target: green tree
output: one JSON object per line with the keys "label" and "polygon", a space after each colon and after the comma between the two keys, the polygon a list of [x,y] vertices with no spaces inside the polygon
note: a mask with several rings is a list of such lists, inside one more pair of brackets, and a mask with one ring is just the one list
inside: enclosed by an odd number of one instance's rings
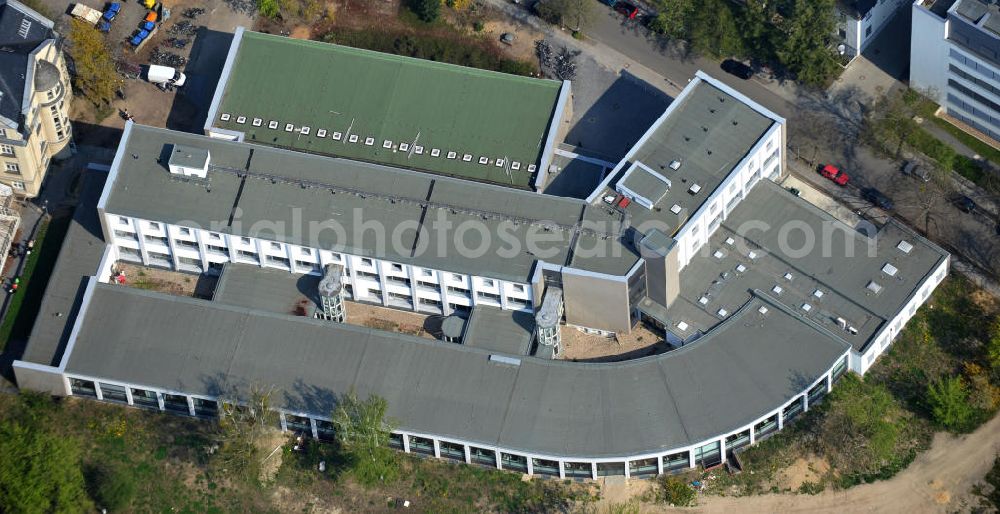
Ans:
{"label": "green tree", "polygon": [[693,506],[697,496],[695,490],[683,480],[673,476],[666,475],[661,477],[657,481],[659,488],[654,492],[656,501],[668,504],[672,506],[683,507]]}
{"label": "green tree", "polygon": [[277,414],[270,408],[273,389],[252,385],[244,399],[237,394],[231,394],[229,398],[221,402],[220,414],[218,422],[219,437],[221,441],[218,456],[225,470],[236,477],[252,483],[259,482],[263,461],[266,456],[261,448],[261,442],[271,432],[277,429]]}
{"label": "green tree", "polygon": [[801,82],[808,85],[819,87],[824,87],[836,71],[838,66],[836,58],[830,44],[836,27],[835,10],[835,0],[794,0],[790,15],[780,24],[780,42],[776,50],[776,54],[781,64]]}
{"label": "green tree", "polygon": [[53,512],[58,513],[87,512],[92,506],[86,494],[80,458],[81,450],[75,439],[54,434],[43,425],[22,423],[14,420],[8,420],[0,423],[0,495],[0,510],[13,513]]}
{"label": "green tree", "polygon": [[96,106],[100,106],[108,104],[113,100],[117,85],[117,72],[105,39],[101,33],[95,30],[92,25],[75,18],[71,23],[68,39],[67,51],[72,60],[75,72],[73,79],[74,86],[89,100]]}
{"label": "green tree", "polygon": [[741,57],[747,53],[733,11],[736,7],[726,0],[705,0],[700,7],[692,12],[690,30],[690,40],[693,47],[697,51],[717,57]]}
{"label": "green tree", "polygon": [[975,411],[969,402],[968,393],[964,380],[959,376],[943,378],[928,385],[927,398],[934,420],[940,425],[950,431],[960,431],[968,429],[974,417]]}
{"label": "green tree", "polygon": [[659,11],[656,17],[650,21],[650,29],[669,38],[680,39],[684,39],[689,37],[689,33],[690,19],[696,7],[693,0],[659,0],[656,4]]}
{"label": "green tree", "polygon": [[561,25],[576,31],[581,30],[592,20],[595,2],[591,0],[541,0],[534,7],[539,16],[550,23]]}
{"label": "green tree", "polygon": [[747,0],[739,18],[739,28],[745,43],[746,51],[757,60],[767,62],[771,61],[775,58],[774,37],[774,27],[771,22],[774,16],[774,4],[763,0]]}
{"label": "green tree", "polygon": [[353,390],[340,397],[332,414],[332,418],[336,440],[354,461],[354,473],[361,483],[367,485],[394,480],[398,473],[395,455],[388,446],[394,422],[386,419],[387,402],[384,398],[373,395],[362,402]]}
{"label": "green tree", "polygon": [[268,18],[272,18],[273,19],[278,17],[280,10],[278,0],[257,0],[257,7],[260,14]]}
{"label": "green tree", "polygon": [[418,18],[425,22],[429,23],[437,20],[440,14],[441,0],[409,0],[409,9],[416,14]]}

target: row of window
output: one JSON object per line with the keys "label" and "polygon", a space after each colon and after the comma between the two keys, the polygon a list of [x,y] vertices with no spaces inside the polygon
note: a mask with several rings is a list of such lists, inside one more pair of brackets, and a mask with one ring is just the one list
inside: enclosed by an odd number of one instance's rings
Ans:
{"label": "row of window", "polygon": [[[192,240],[174,239],[176,246],[198,249],[198,243]],[[237,254],[243,258],[257,260],[256,252],[249,250],[238,250]],[[227,254],[225,246],[218,246],[207,243],[206,247],[219,254]],[[497,283],[494,279],[480,278],[483,287],[490,288],[497,287]],[[373,259],[362,257],[360,261],[361,266],[372,268],[376,267]],[[146,241],[167,244],[167,237],[147,236]],[[451,282],[466,283],[463,275],[453,273],[449,275]],[[420,269],[421,277],[432,277],[436,274],[433,269]],[[178,227],[179,234],[183,236],[192,236],[192,229],[185,227]],[[404,271],[403,265],[398,263],[390,263],[392,271],[400,273]],[[513,291],[524,294],[526,287],[522,284],[512,284]],[[209,233],[209,241],[223,241],[222,234]],[[131,225],[127,217],[119,217],[118,222],[120,226],[127,227]],[[151,230],[158,231],[162,228],[158,222],[147,222]],[[283,250],[282,243],[270,242],[271,250]],[[312,256],[312,250],[304,247],[299,247],[300,252],[305,256]],[[121,237],[132,238],[126,231],[116,230],[115,234]],[[241,243],[245,245],[252,245],[252,238],[240,237]],[[334,261],[339,263],[344,260],[340,254],[333,254]],[[365,272],[365,276],[377,278],[377,274]],[[400,277],[392,277],[393,279],[406,280],[405,285],[409,286],[409,281]],[[305,265],[305,261],[301,261],[304,267],[317,267],[313,264]],[[359,271],[359,275],[363,272]]]}

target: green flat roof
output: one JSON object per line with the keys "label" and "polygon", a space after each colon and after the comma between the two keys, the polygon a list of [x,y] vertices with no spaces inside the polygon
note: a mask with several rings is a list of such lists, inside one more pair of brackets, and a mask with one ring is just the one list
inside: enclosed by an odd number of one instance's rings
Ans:
{"label": "green flat roof", "polygon": [[[558,105],[561,83],[311,41],[307,41],[246,31],[242,37],[211,126],[245,133],[245,141],[423,170],[430,172],[526,188],[532,182],[532,169],[539,164],[549,126]],[[435,148],[441,155],[430,155]],[[498,158],[505,165],[497,167]]]}

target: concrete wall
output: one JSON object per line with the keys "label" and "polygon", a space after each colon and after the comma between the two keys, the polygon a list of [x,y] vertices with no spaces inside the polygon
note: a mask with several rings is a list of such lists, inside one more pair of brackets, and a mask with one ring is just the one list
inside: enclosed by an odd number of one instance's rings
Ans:
{"label": "concrete wall", "polygon": [[66,396],[70,394],[67,387],[65,378],[58,368],[20,361],[15,361],[13,367],[16,381],[19,389],[28,390],[59,396]]}
{"label": "concrete wall", "polygon": [[912,34],[910,42],[910,87],[917,89],[930,92],[938,104],[943,103],[947,85],[948,42],[945,40],[947,27],[947,22],[921,5],[922,0],[916,0],[912,6]]}
{"label": "concrete wall", "polygon": [[627,283],[624,277],[611,277],[573,270],[564,270],[562,274],[566,323],[574,325],[612,332],[629,332],[631,327],[630,316],[630,309]]}

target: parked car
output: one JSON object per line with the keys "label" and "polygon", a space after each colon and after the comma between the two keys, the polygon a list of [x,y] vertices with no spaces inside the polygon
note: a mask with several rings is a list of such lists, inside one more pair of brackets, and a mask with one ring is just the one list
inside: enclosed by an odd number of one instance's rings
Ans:
{"label": "parked car", "polygon": [[826,164],[821,167],[820,171],[821,175],[837,184],[844,187],[849,181],[849,176],[844,172],[832,165]]}
{"label": "parked car", "polygon": [[721,64],[721,69],[726,72],[745,80],[750,79],[753,75],[753,69],[745,63],[732,59],[726,59]]}
{"label": "parked car", "polygon": [[931,177],[929,170],[913,161],[905,161],[902,170],[902,174],[916,178],[925,182],[929,182]]}
{"label": "parked car", "polygon": [[894,206],[893,201],[882,192],[874,188],[864,188],[861,193],[863,198],[883,210],[892,210]]}
{"label": "parked car", "polygon": [[628,2],[622,1],[617,1],[613,3],[613,8],[618,12],[623,15],[628,19],[635,19],[639,13],[638,7]]}
{"label": "parked car", "polygon": [[956,204],[962,211],[970,214],[975,212],[977,208],[976,204],[972,198],[963,195],[957,199]]}
{"label": "parked car", "polygon": [[798,189],[794,187],[789,187],[787,190],[792,194],[795,196],[800,197],[802,192]]}

